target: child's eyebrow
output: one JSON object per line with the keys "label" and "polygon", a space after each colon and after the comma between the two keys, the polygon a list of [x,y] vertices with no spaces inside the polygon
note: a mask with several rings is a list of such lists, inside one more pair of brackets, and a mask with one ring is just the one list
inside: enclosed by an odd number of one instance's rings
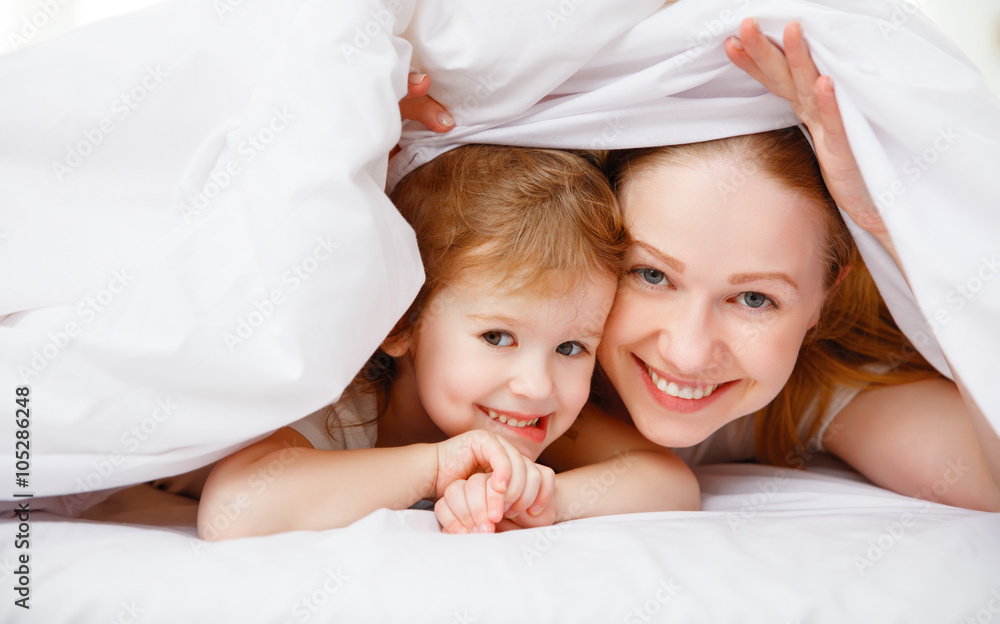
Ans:
{"label": "child's eyebrow", "polygon": [[517,320],[507,316],[492,314],[470,314],[469,318],[477,321],[488,322],[495,322],[502,325],[510,326],[527,325],[524,320]]}

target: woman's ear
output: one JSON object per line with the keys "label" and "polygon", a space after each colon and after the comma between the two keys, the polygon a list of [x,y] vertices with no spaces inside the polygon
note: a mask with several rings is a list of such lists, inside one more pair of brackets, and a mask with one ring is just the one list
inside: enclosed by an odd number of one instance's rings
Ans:
{"label": "woman's ear", "polygon": [[381,349],[388,355],[395,358],[405,355],[410,349],[412,333],[410,329],[391,333],[381,344]]}
{"label": "woman's ear", "polygon": [[837,288],[843,281],[851,271],[854,266],[849,264],[841,268],[838,275],[830,289],[831,291]]}

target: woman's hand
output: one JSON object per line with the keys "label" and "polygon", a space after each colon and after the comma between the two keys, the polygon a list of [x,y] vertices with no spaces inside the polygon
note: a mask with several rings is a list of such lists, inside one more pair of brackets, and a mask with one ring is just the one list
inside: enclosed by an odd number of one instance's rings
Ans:
{"label": "woman's hand", "polygon": [[762,34],[754,18],[747,18],[741,23],[739,37],[731,37],[726,43],[726,52],[731,61],[773,93],[788,100],[794,112],[807,127],[812,136],[823,177],[833,198],[857,224],[874,235],[895,258],[895,252],[882,219],[864,181],[848,141],[830,77],[820,75],[810,55],[799,23],[793,22],[787,25],[784,32],[784,52]]}
{"label": "woman's hand", "polygon": [[[455,121],[443,106],[427,94],[430,88],[431,80],[426,74],[411,74],[408,79],[408,91],[399,104],[401,119],[416,121],[435,132],[442,133],[449,131],[454,127]],[[390,158],[400,150],[398,144],[389,153]]]}
{"label": "woman's hand", "polygon": [[453,482],[446,488],[445,495],[438,500],[435,506],[435,514],[445,533],[489,533],[513,519],[531,518],[531,524],[523,526],[541,526],[551,524],[556,518],[555,505],[551,504],[554,492],[554,472],[548,467],[536,464],[524,457],[526,477],[518,494],[512,486],[508,488],[507,499],[514,498],[500,518],[488,512],[486,499],[493,494],[489,474],[476,474],[466,479]]}

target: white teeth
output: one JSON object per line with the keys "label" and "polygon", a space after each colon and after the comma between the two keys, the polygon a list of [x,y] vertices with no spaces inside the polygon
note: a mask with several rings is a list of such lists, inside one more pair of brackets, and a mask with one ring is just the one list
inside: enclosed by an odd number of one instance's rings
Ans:
{"label": "white teeth", "polygon": [[526,421],[521,421],[503,414],[498,414],[493,410],[487,410],[488,416],[492,419],[497,420],[512,427],[523,428],[527,426],[535,426],[538,422],[540,418],[536,418]]}
{"label": "white teeth", "polygon": [[646,369],[657,388],[668,395],[684,399],[695,400],[710,396],[714,390],[718,389],[718,384],[706,386],[679,386],[673,382],[669,382],[658,375],[647,366]]}

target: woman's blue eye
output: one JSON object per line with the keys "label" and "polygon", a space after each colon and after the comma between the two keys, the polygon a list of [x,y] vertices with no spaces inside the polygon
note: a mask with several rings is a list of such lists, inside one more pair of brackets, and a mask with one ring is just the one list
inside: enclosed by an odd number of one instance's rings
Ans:
{"label": "woman's blue eye", "polygon": [[651,268],[644,268],[640,269],[637,269],[639,276],[646,282],[652,285],[667,285],[668,281],[665,274],[661,271]]}
{"label": "woman's blue eye", "polygon": [[514,338],[512,334],[504,331],[490,331],[482,334],[482,337],[488,344],[501,347],[512,346],[514,343]]}
{"label": "woman's blue eye", "polygon": [[737,301],[750,308],[754,309],[758,309],[766,307],[772,307],[774,304],[770,298],[762,293],[749,291],[751,292],[740,293],[737,297]]}
{"label": "woman's blue eye", "polygon": [[574,342],[565,342],[556,347],[556,352],[565,356],[574,356],[586,350],[580,343]]}

